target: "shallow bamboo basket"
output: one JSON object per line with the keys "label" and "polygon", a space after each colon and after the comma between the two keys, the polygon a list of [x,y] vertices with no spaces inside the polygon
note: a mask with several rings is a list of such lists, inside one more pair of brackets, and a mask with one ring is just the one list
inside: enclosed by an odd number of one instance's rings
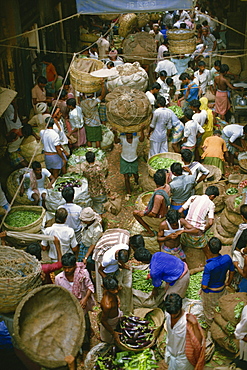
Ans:
{"label": "shallow bamboo basket", "polygon": [[[70,70],[70,77],[71,83],[75,90],[80,92],[89,93],[95,92],[101,89],[102,85],[101,84],[102,79],[97,77],[91,76],[90,73],[84,72],[80,70],[80,65],[81,59],[79,58],[72,63]],[[103,69],[104,63],[98,60],[94,60],[96,66],[95,70]],[[86,61],[90,58],[85,58]]]}
{"label": "shallow bamboo basket", "polygon": [[194,31],[185,29],[181,30],[177,29],[172,29],[167,32],[167,36],[169,40],[169,42],[175,40],[186,40],[192,38],[194,35]]}
{"label": "shallow bamboo basket", "polygon": [[149,158],[147,163],[148,167],[148,171],[149,175],[153,177],[155,173],[158,170],[153,169],[151,165],[149,164],[156,158],[167,158],[172,159],[183,164],[181,156],[181,154],[177,153],[169,152],[165,152],[167,153],[160,153],[153,156]]}
{"label": "shallow bamboo basket", "polygon": [[8,231],[26,232],[29,233],[38,233],[41,229],[42,222],[45,215],[46,211],[42,206],[27,206],[22,205],[22,206],[13,206],[9,212],[10,215],[16,211],[31,211],[39,214],[39,218],[37,220],[30,224],[25,226],[20,227],[16,227],[8,225],[6,221],[7,217],[4,223],[3,224],[3,228]]}
{"label": "shallow bamboo basket", "polygon": [[174,54],[190,54],[194,52],[196,48],[196,38],[190,38],[192,39],[182,40],[173,40],[169,41],[169,51]]}
{"label": "shallow bamboo basket", "polygon": [[145,192],[139,195],[136,201],[136,205],[138,210],[143,211],[147,206],[153,194],[153,192],[148,191],[146,192]]}

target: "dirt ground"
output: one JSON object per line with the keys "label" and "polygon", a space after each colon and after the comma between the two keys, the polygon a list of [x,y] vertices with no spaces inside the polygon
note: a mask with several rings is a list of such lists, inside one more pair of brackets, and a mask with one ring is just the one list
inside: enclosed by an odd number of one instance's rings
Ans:
{"label": "dirt ground", "polygon": [[[129,200],[125,200],[126,194],[124,183],[124,177],[119,173],[120,165],[120,158],[121,148],[119,144],[115,145],[113,150],[107,153],[107,157],[109,165],[109,173],[107,178],[107,182],[111,189],[111,190],[120,194],[123,200],[122,204],[122,208],[119,214],[116,216],[108,212],[104,214],[105,222],[108,228],[113,228],[120,227],[124,229],[130,230],[133,223],[133,217],[132,213],[136,206],[136,199],[143,191],[141,186],[135,185],[133,176],[131,179],[132,194]],[[232,360],[233,356],[216,345],[216,350],[212,359],[212,360],[205,365],[205,369],[214,368],[225,365],[226,367]],[[147,177],[146,152],[146,147],[141,147],[139,162],[139,172],[140,176],[139,183],[143,185],[145,181],[145,187],[149,181],[148,188],[153,186],[153,180]],[[91,339],[91,348],[100,342],[99,332],[97,320],[97,316],[100,310],[99,304],[94,309],[94,311],[90,313],[91,323],[94,333]],[[157,350],[155,354],[158,361],[158,370],[165,370],[167,367]],[[78,369],[80,370],[85,369],[84,362],[87,352],[83,352],[78,359]],[[230,173],[239,173],[239,167],[234,165],[234,168],[227,167],[226,172],[226,177],[228,177]],[[222,253],[229,253],[230,247],[224,246]]]}

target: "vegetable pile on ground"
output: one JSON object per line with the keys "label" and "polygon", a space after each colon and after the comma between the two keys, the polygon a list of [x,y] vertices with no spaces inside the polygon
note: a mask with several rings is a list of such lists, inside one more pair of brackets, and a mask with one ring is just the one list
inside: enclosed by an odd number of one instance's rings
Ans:
{"label": "vegetable pile on ground", "polygon": [[241,204],[243,197],[244,196],[239,196],[235,198],[235,202],[234,206],[235,208],[239,206]]}
{"label": "vegetable pile on ground", "polygon": [[62,188],[71,187],[78,187],[78,188],[82,186],[82,184],[80,180],[83,177],[77,174],[72,174],[69,176],[67,175],[63,177],[59,177],[56,181],[54,188],[55,191],[60,191],[60,192],[64,189]]}
{"label": "vegetable pile on ground", "polygon": [[24,211],[18,210],[8,214],[5,221],[6,224],[12,227],[23,227],[31,224],[37,220],[39,219],[40,215],[38,212],[30,211]]}
{"label": "vegetable pile on ground", "polygon": [[148,293],[152,291],[153,289],[152,281],[151,279],[147,279],[147,271],[140,270],[138,269],[134,269],[134,270],[132,273],[132,285],[133,289],[140,290],[146,293]]}
{"label": "vegetable pile on ground", "polygon": [[156,170],[161,169],[169,169],[171,165],[178,161],[168,158],[157,157],[155,158],[149,162],[149,164],[152,168]]}
{"label": "vegetable pile on ground", "polygon": [[156,362],[152,357],[153,355],[151,349],[146,349],[142,352],[135,354],[133,352],[125,351],[116,353],[116,349],[117,348],[113,347],[110,352],[108,352],[107,356],[98,358],[95,368],[97,370],[103,370],[107,369],[118,370],[152,370],[157,367]]}
{"label": "vegetable pile on ground", "polygon": [[178,118],[182,118],[184,115],[182,108],[178,106],[175,105],[167,107],[174,112]]}
{"label": "vegetable pile on ground", "polygon": [[203,272],[201,272],[203,271],[199,272],[190,276],[190,280],[189,285],[186,292],[186,297],[190,299],[196,300],[200,300],[200,297],[198,293],[201,287],[201,284]]}
{"label": "vegetable pile on ground", "polygon": [[235,187],[231,187],[226,190],[226,194],[229,195],[237,194],[238,192],[238,191]]}
{"label": "vegetable pile on ground", "polygon": [[68,161],[68,166],[74,166],[80,163],[82,163],[86,161],[86,156],[85,156],[88,151],[91,151],[95,153],[95,160],[102,161],[106,156],[105,152],[102,150],[98,148],[86,147],[81,147],[79,148],[74,150]]}
{"label": "vegetable pile on ground", "polygon": [[153,337],[154,325],[153,321],[141,319],[140,317],[135,316],[131,316],[127,317],[125,316],[121,318],[120,341],[131,349],[138,349],[146,347],[152,343]]}

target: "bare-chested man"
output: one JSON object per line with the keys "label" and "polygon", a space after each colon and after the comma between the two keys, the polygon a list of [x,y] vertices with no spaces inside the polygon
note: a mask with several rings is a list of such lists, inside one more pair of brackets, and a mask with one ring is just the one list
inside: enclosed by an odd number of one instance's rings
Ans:
{"label": "bare-chested man", "polygon": [[179,212],[171,208],[167,213],[166,220],[161,223],[159,228],[158,237],[157,239],[161,249],[163,252],[175,255],[185,262],[186,256],[180,244],[180,237],[182,233],[186,233],[195,234],[199,231],[191,225],[183,218],[180,219]]}
{"label": "bare-chested man", "polygon": [[104,290],[103,297],[101,301],[101,306],[102,312],[100,328],[100,336],[102,341],[110,344],[115,342],[113,341],[119,341],[119,333],[115,331],[117,327],[119,320],[123,313],[119,309],[120,304],[119,299],[117,295],[119,290],[118,283],[114,278],[109,276],[104,278],[103,279],[103,284]]}
{"label": "bare-chested man", "polygon": [[221,119],[225,119],[225,115],[230,108],[231,106],[228,96],[229,91],[226,89],[228,88],[236,90],[238,89],[242,89],[243,88],[235,87],[229,82],[225,76],[229,70],[229,66],[226,64],[222,64],[220,68],[220,74],[214,77],[214,90],[216,91],[215,106],[215,110]]}

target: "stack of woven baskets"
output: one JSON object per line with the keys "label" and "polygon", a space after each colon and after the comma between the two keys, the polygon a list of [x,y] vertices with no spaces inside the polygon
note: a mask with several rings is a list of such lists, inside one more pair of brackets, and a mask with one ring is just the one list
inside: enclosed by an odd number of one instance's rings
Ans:
{"label": "stack of woven baskets", "polygon": [[169,46],[169,51],[174,54],[190,54],[194,52],[196,47],[196,39],[194,36],[194,31],[185,29],[171,29],[173,30],[169,30],[168,34]]}

